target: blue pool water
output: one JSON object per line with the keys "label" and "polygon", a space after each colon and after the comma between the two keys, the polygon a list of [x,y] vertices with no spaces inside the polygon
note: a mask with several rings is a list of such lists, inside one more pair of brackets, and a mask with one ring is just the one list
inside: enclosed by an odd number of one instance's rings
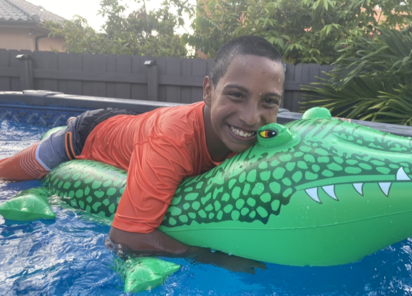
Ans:
{"label": "blue pool water", "polygon": [[[0,295],[124,295],[121,278],[112,268],[116,259],[114,255],[104,247],[104,240],[110,226],[100,224],[88,216],[60,204],[58,200],[52,200],[53,209],[57,215],[56,221],[43,220],[25,223],[6,221],[0,216]],[[168,278],[164,285],[141,295],[372,295],[412,295],[412,240],[408,239],[373,254],[356,263],[333,267],[295,267],[267,264],[267,270],[258,270],[256,274],[234,273],[209,265],[193,264],[184,259],[166,259],[182,265],[180,270]],[[5,109],[0,107],[0,159],[10,156],[38,140],[44,132],[52,126],[63,124],[68,114],[52,114],[31,116],[32,123],[24,117],[31,113],[13,110],[6,114]],[[38,181],[16,183],[0,183],[0,204],[22,190],[38,186]]]}

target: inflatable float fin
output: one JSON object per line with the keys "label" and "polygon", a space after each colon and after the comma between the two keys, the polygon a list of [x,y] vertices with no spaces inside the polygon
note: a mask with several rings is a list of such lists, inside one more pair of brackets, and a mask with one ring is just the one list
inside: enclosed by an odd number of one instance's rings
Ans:
{"label": "inflatable float fin", "polygon": [[180,265],[174,263],[151,257],[135,257],[133,258],[129,258],[124,261],[120,259],[116,260],[113,269],[121,275],[124,281],[124,293],[136,293],[153,289],[163,284],[167,277],[171,275],[180,269]]}
{"label": "inflatable float fin", "polygon": [[332,118],[330,111],[328,109],[321,107],[314,107],[309,109],[302,115],[302,119],[313,119],[317,118],[330,119]]}
{"label": "inflatable float fin", "polygon": [[46,188],[40,187],[38,188],[32,188],[21,192],[17,195],[9,200],[0,205],[0,215],[8,220],[23,221],[31,221],[41,219],[55,219],[56,215],[51,209],[48,203],[49,192]]}

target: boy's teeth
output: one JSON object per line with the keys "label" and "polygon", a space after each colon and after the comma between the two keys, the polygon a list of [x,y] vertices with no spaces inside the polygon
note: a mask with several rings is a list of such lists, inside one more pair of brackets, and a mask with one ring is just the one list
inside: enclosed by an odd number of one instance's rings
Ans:
{"label": "boy's teeth", "polygon": [[255,132],[246,132],[240,129],[235,128],[232,126],[230,126],[230,128],[232,131],[234,133],[239,136],[247,138],[245,137],[251,137],[255,135],[257,133]]}

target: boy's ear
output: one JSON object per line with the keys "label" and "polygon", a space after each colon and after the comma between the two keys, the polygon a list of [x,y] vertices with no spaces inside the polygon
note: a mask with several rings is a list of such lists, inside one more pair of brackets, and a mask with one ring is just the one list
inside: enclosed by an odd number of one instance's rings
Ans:
{"label": "boy's ear", "polygon": [[204,79],[203,84],[203,100],[205,103],[205,105],[210,106],[211,104],[211,99],[213,91],[213,83],[210,77],[206,76]]}

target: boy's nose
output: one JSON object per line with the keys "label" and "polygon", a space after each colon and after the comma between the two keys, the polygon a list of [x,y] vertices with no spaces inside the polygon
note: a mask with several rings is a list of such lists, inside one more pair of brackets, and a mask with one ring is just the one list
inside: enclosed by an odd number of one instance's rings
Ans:
{"label": "boy's nose", "polygon": [[253,104],[247,104],[239,113],[239,118],[246,126],[250,127],[254,127],[259,125],[261,120],[261,115],[259,111],[258,107]]}

